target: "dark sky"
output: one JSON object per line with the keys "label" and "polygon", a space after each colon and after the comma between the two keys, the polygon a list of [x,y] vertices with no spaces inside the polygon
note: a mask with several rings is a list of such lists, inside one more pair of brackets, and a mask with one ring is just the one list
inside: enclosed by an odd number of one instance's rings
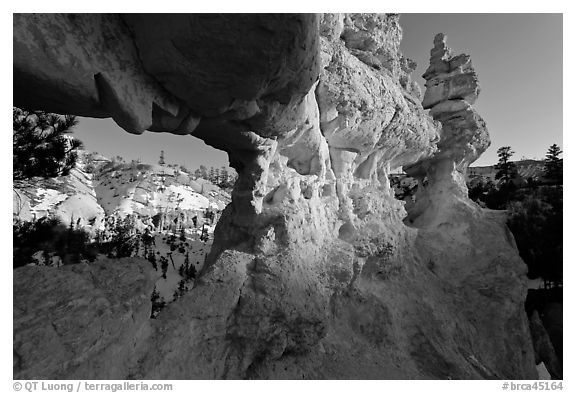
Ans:
{"label": "dark sky", "polygon": [[[549,145],[556,143],[562,146],[562,14],[402,14],[400,21],[404,31],[401,49],[405,56],[417,61],[418,67],[413,76],[423,88],[424,80],[420,77],[428,65],[430,51],[435,33],[444,32],[448,37],[447,43],[456,54],[464,52],[471,55],[481,86],[480,96],[475,106],[482,117],[486,120],[492,141],[491,148],[473,165],[491,165],[497,161],[496,150],[502,146],[511,146],[516,153],[513,159],[528,158],[543,158]],[[183,164],[193,170],[201,164],[209,166],[222,166],[228,163],[226,154],[205,145],[202,141],[190,136],[180,136],[147,132],[139,136],[129,134],[121,129],[110,119],[82,119],[74,134],[85,143],[86,148],[110,157],[121,154],[127,160],[140,158],[144,162],[156,163],[161,150],[165,150],[165,158],[168,163]]]}

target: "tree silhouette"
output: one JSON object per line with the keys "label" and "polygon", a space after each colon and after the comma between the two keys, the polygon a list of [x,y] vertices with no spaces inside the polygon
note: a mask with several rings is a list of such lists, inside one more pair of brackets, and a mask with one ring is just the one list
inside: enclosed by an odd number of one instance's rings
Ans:
{"label": "tree silhouette", "polygon": [[545,160],[545,177],[554,182],[558,184],[562,183],[563,170],[562,159],[559,157],[562,152],[557,144],[553,144],[548,150]]}
{"label": "tree silhouette", "polygon": [[514,153],[509,146],[499,148],[497,152],[499,159],[498,163],[495,166],[496,171],[495,179],[501,180],[501,183],[507,184],[516,176],[517,172],[516,166],[510,159]]}
{"label": "tree silhouette", "polygon": [[83,146],[81,141],[68,135],[77,123],[76,116],[64,116],[38,111],[30,112],[13,106],[13,179],[17,180],[30,178],[35,176],[52,177],[67,175],[76,164],[77,156],[76,150]]}

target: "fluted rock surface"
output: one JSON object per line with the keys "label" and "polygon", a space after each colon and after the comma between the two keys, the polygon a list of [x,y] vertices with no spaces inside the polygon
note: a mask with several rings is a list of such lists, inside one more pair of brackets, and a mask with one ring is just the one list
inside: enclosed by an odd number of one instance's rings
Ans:
{"label": "fluted rock surface", "polygon": [[[110,64],[123,64],[114,46],[92,46],[106,62],[84,60],[90,73],[106,68],[122,74],[127,80],[105,79],[90,87],[73,78],[67,87],[86,93],[100,92],[101,104],[84,115],[110,115],[128,130],[136,133],[145,128],[191,134],[226,152],[239,175],[231,200],[216,228],[213,248],[194,289],[159,313],[138,352],[129,378],[534,378],[535,370],[526,317],[521,314],[524,291],[521,264],[514,243],[499,217],[471,209],[458,177],[486,146],[484,123],[470,107],[472,93],[447,75],[451,66],[438,39],[431,76],[448,94],[432,93],[432,118],[420,103],[421,93],[409,76],[415,65],[398,51],[401,35],[398,15],[359,14],[331,15],[265,15],[107,16],[105,25],[119,17],[123,22],[115,29],[129,29],[130,33],[107,37],[139,52],[136,77]],[[395,200],[386,175],[397,166],[410,167],[446,195],[456,196],[445,206],[440,193],[422,194],[420,216],[438,206],[455,208],[445,221],[427,217],[422,229],[403,225],[406,213],[402,202]],[[45,84],[61,81],[64,76],[26,69],[25,59],[34,45],[49,50],[35,41],[53,39],[36,33],[27,17],[15,17],[15,31],[26,31],[15,43],[17,77],[39,74]],[[19,104],[50,106],[57,98],[19,96]],[[86,20],[80,32],[55,30],[71,42],[80,40],[93,22]],[[464,72],[466,83],[476,78],[466,62],[454,61],[454,75]],[[122,88],[150,86],[147,94],[133,95],[117,92]],[[56,91],[64,109],[74,113],[76,103],[65,106],[71,96]],[[461,101],[457,110],[437,106],[455,98]],[[70,53],[46,54],[52,59],[70,58]],[[78,375],[63,365],[63,374]],[[64,24],[77,23],[68,15]]]}

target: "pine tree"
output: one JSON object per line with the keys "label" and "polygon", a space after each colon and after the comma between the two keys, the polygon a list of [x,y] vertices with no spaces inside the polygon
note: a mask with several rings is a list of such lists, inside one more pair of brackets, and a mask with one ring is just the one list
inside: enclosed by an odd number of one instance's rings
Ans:
{"label": "pine tree", "polygon": [[550,180],[557,184],[561,184],[563,175],[563,166],[562,159],[559,157],[562,152],[557,144],[553,144],[548,150],[545,161],[545,177]]}
{"label": "pine tree", "polygon": [[30,178],[35,176],[52,177],[67,175],[76,164],[78,156],[76,151],[83,146],[82,142],[68,135],[78,122],[75,116],[62,116],[40,111],[26,111],[13,106],[13,180]]}
{"label": "pine tree", "polygon": [[228,187],[228,181],[229,175],[226,167],[223,166],[220,171],[220,180],[219,182],[222,187]]}
{"label": "pine tree", "polygon": [[168,260],[166,257],[162,256],[161,257],[160,259],[162,272],[162,276],[165,280],[167,278],[166,273],[167,275],[168,264]]}
{"label": "pine tree", "polygon": [[188,281],[192,280],[196,278],[196,269],[194,265],[192,264],[188,264],[188,267],[186,273],[186,277]]}
{"label": "pine tree", "polygon": [[148,255],[148,261],[151,262],[152,265],[155,271],[159,270],[156,262],[156,256],[154,250],[151,250]]}
{"label": "pine tree", "polygon": [[496,171],[495,179],[500,180],[504,184],[508,184],[516,176],[517,172],[516,166],[510,159],[514,153],[509,146],[499,148],[497,152],[499,159],[498,163],[495,166]]}
{"label": "pine tree", "polygon": [[200,177],[204,179],[208,180],[208,172],[207,168],[204,165],[200,165],[199,169],[200,173]]}
{"label": "pine tree", "polygon": [[214,182],[215,174],[214,167],[210,167],[209,175],[208,179],[209,181],[214,183],[215,181]]}
{"label": "pine tree", "polygon": [[183,279],[181,279],[178,284],[178,288],[176,290],[174,294],[174,301],[183,296],[186,292],[185,280]]}
{"label": "pine tree", "polygon": [[151,318],[156,318],[161,309],[165,307],[165,302],[160,296],[158,292],[156,287],[154,287],[154,289],[151,295],[151,301],[152,305],[151,312]]}
{"label": "pine tree", "polygon": [[190,267],[189,258],[189,252],[186,253],[184,264],[183,262],[182,266],[183,268],[183,272],[182,276],[186,278],[188,277],[189,265]]}

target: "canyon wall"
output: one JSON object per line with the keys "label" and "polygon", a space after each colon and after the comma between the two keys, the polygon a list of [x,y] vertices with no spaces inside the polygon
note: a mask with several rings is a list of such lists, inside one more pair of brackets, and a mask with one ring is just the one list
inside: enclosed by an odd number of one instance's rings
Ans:
{"label": "canyon wall", "polygon": [[[64,319],[85,325],[99,317],[81,312],[81,305],[67,302],[66,313],[27,315],[26,306],[14,323],[15,378],[275,378],[402,378],[536,378],[535,364],[523,302],[526,294],[525,269],[501,215],[481,209],[466,197],[465,170],[489,145],[485,124],[472,107],[480,89],[468,55],[452,56],[442,35],[435,37],[424,97],[410,75],[416,65],[400,53],[401,30],[398,15],[359,14],[287,15],[14,15],[15,106],[95,117],[111,117],[128,132],[160,131],[191,135],[229,154],[230,164],[240,173],[230,203],[218,224],[211,253],[193,289],[161,312],[157,319],[137,318],[130,324],[118,324],[119,334],[138,339],[122,369],[111,363],[84,377],[82,364],[104,364],[111,351],[92,351],[82,339],[70,343],[73,353],[87,352],[73,363],[59,361],[59,370],[36,366],[47,350],[23,345],[36,330]],[[395,199],[387,177],[390,171],[401,166],[421,182],[415,207],[409,212]],[[14,309],[29,303],[36,290],[22,290],[37,268],[27,266],[15,274]],[[68,268],[49,271],[44,287],[69,285]],[[145,305],[131,301],[150,289],[145,286],[122,300],[141,310]],[[80,268],[76,274],[93,275],[92,269],[108,269],[105,264]],[[103,347],[116,345],[117,336],[101,337]],[[59,293],[47,290],[41,298],[50,303]],[[110,313],[125,312],[110,306]]]}

